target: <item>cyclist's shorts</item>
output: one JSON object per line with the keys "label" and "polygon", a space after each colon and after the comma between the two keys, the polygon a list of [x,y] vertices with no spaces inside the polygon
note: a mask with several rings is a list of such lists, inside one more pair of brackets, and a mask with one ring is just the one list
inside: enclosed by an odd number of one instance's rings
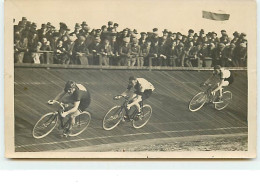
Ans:
{"label": "cyclist's shorts", "polygon": [[153,91],[150,89],[149,90],[145,90],[142,96],[142,100],[144,101],[144,100],[149,98],[152,94]]}
{"label": "cyclist's shorts", "polygon": [[228,81],[229,83],[230,86],[232,84],[234,80],[233,75],[234,74],[230,73],[230,77],[224,79],[224,81]]}
{"label": "cyclist's shorts", "polygon": [[81,111],[85,111],[89,106],[91,102],[90,93],[88,93],[88,97],[80,102],[80,104],[78,109]]}

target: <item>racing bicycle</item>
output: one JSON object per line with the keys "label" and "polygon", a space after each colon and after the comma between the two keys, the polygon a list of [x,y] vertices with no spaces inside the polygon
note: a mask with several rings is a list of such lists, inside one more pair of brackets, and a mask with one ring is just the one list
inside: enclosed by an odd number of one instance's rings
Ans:
{"label": "racing bicycle", "polygon": [[[141,115],[137,116],[138,112],[137,108],[134,106],[132,106],[130,110],[127,110],[127,105],[129,102],[129,97],[119,95],[118,97],[122,98],[123,97],[124,98],[124,102],[121,106],[117,105],[111,108],[105,115],[103,119],[103,128],[106,130],[111,130],[117,126],[121,121],[127,121],[132,123],[134,128],[139,129],[137,128],[141,128],[146,125],[150,118],[152,114],[152,108],[151,106],[147,104],[143,105],[143,101],[142,101],[139,103],[141,107]],[[115,97],[114,100],[117,100]],[[127,119],[124,118],[128,117],[127,118]]]}
{"label": "racing bicycle", "polygon": [[[220,101],[218,101],[216,100],[220,97],[215,94],[210,93],[212,92],[212,84],[207,84],[208,88],[203,92],[200,92],[197,94],[190,100],[189,105],[189,110],[193,112],[197,111],[202,108],[205,103],[211,103],[213,104],[215,109],[217,110],[221,110],[227,107],[228,105],[232,100],[232,92],[230,91],[224,91],[222,93],[222,97]],[[223,90],[223,88],[221,89]]]}
{"label": "racing bicycle", "polygon": [[[55,103],[59,105],[59,110],[57,111],[51,112],[44,115],[37,121],[33,129],[32,133],[34,138],[38,139],[43,138],[52,132],[58,123],[59,123],[59,127],[58,128],[59,130],[68,128],[70,120],[71,119],[64,120],[66,119],[61,116],[62,113],[68,105],[61,102],[55,101],[52,102]],[[86,111],[82,111],[75,119],[75,124],[71,126],[70,133],[68,134],[62,134],[66,136],[76,136],[80,134],[87,129],[88,126],[91,120],[91,114]]]}

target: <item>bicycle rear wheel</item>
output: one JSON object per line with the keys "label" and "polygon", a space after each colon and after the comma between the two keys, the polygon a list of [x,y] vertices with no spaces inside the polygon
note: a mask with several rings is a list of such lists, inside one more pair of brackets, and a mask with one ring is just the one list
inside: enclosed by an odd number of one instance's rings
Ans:
{"label": "bicycle rear wheel", "polygon": [[229,91],[225,91],[224,93],[223,91],[222,98],[222,103],[215,103],[215,109],[220,110],[221,110],[228,106],[229,102],[230,103],[232,99],[232,93]]}
{"label": "bicycle rear wheel", "polygon": [[88,126],[91,120],[91,116],[89,112],[85,111],[82,112],[82,113],[75,118],[75,124],[73,125],[72,126],[70,130],[69,136],[76,136],[80,134],[87,129]]}
{"label": "bicycle rear wheel", "polygon": [[48,113],[42,116],[35,125],[32,132],[33,136],[33,137],[37,139],[42,138],[48,135],[55,127],[57,123],[58,119],[57,113],[55,113],[51,112],[53,113]]}
{"label": "bicycle rear wheel", "polygon": [[106,130],[111,130],[117,126],[120,122],[122,119],[124,115],[123,110],[121,106],[115,106],[111,108],[106,114],[103,119],[103,128]]}
{"label": "bicycle rear wheel", "polygon": [[137,128],[141,128],[146,125],[150,118],[152,114],[152,107],[150,105],[146,104],[147,105],[143,105],[141,116],[139,116],[138,120],[133,120],[133,127],[139,129]]}
{"label": "bicycle rear wheel", "polygon": [[207,95],[203,92],[201,92],[197,94],[190,100],[189,106],[189,110],[193,112],[197,111],[205,104],[207,99]]}

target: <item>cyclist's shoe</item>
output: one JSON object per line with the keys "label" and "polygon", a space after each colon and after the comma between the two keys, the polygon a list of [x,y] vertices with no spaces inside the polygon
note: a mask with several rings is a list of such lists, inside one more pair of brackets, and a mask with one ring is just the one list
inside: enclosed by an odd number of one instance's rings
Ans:
{"label": "cyclist's shoe", "polygon": [[63,136],[68,137],[70,133],[70,130],[68,129],[64,129],[63,134]]}
{"label": "cyclist's shoe", "polygon": [[129,122],[130,120],[129,116],[126,115],[124,116],[122,121],[125,122]]}
{"label": "cyclist's shoe", "polygon": [[137,121],[141,119],[141,112],[139,112],[136,114],[135,121]]}

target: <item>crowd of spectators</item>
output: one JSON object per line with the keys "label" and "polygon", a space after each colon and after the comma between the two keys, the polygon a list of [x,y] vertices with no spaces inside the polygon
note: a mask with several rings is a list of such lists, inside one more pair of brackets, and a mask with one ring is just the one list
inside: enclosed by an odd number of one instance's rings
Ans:
{"label": "crowd of spectators", "polygon": [[216,32],[210,32],[206,33],[202,28],[197,34],[191,28],[187,33],[174,32],[164,29],[161,35],[158,33],[158,29],[154,28],[151,32],[139,32],[135,29],[126,28],[119,32],[119,25],[110,21],[99,29],[91,29],[85,21],[80,24],[75,24],[74,30],[70,30],[65,23],[60,22],[58,30],[50,22],[41,25],[41,29],[37,29],[37,24],[29,21],[24,16],[20,22],[14,26],[14,57],[15,63],[33,63],[40,64],[44,63],[59,64],[96,65],[133,66],[146,66],[150,65],[155,66],[200,67],[210,67],[217,64],[228,67],[247,67],[247,41],[245,33],[234,32],[231,39],[224,29],[219,36]]}

